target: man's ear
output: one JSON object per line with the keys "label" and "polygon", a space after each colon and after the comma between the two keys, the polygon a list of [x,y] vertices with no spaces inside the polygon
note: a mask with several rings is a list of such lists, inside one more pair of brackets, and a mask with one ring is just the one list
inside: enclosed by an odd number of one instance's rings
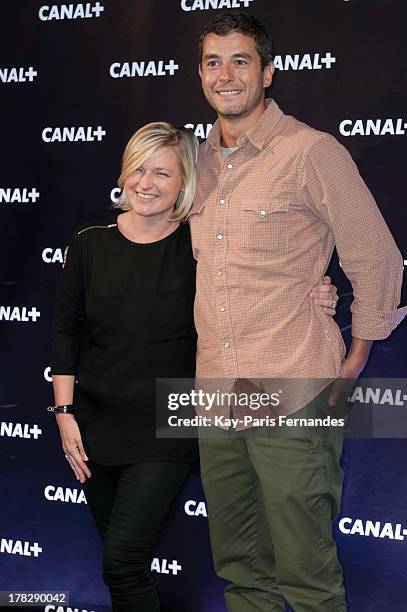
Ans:
{"label": "man's ear", "polygon": [[199,68],[198,66],[199,74],[200,78],[202,78],[202,74],[201,63],[199,63]]}
{"label": "man's ear", "polygon": [[268,63],[270,64],[266,65],[263,71],[263,87],[266,88],[270,86],[272,82],[274,73],[275,71],[275,67],[273,63]]}

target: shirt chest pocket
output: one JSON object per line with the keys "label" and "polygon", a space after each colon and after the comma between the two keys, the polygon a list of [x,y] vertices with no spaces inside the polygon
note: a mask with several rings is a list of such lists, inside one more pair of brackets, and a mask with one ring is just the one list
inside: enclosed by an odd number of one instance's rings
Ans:
{"label": "shirt chest pocket", "polygon": [[289,198],[272,201],[264,198],[246,200],[240,207],[238,213],[238,229],[242,246],[247,253],[262,258],[277,256],[287,253],[288,245],[288,223],[290,202]]}

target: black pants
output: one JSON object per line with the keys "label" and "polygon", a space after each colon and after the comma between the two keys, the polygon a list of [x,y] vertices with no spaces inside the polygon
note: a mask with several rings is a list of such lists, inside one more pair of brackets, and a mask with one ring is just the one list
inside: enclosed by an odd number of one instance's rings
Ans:
{"label": "black pants", "polygon": [[112,601],[113,612],[159,612],[160,606],[157,591],[151,576],[150,565],[151,548],[158,531],[176,495],[185,481],[190,471],[190,464],[185,463],[158,461],[116,466],[106,466],[96,465],[89,460],[88,464],[93,476],[83,484],[88,503],[104,545],[103,566],[103,578],[109,589]]}

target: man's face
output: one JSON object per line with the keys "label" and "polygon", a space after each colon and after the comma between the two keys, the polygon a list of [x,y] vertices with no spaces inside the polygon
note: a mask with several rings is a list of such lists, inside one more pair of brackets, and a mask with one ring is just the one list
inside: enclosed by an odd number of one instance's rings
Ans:
{"label": "man's face", "polygon": [[234,32],[222,37],[212,33],[206,36],[203,43],[202,61],[199,69],[203,90],[208,102],[221,117],[241,117],[246,116],[263,104],[264,96],[264,88],[271,84],[274,68],[271,63],[262,70],[260,57],[256,49],[253,38],[237,32]]}

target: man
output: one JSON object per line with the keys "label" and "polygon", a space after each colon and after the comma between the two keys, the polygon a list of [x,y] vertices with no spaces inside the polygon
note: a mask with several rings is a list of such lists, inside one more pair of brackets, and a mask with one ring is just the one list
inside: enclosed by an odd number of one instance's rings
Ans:
{"label": "man", "polygon": [[[319,380],[314,397],[335,378],[357,378],[366,363],[373,339],[386,338],[405,315],[405,309],[398,310],[403,261],[381,214],[346,150],[334,138],[285,115],[273,100],[265,100],[265,90],[272,82],[274,72],[270,34],[260,22],[245,13],[220,13],[205,27],[200,40],[200,75],[205,96],[219,117],[199,155],[197,192],[190,218],[194,253],[198,262],[195,310],[198,335],[197,377],[202,378],[244,379],[290,378]],[[332,534],[332,522],[339,511],[341,484],[340,455],[342,442],[336,437],[258,437],[249,431],[240,436],[227,433],[221,438],[200,440],[202,479],[207,499],[215,568],[220,576],[231,582],[224,592],[229,612],[284,611],[284,599],[298,612],[343,612],[346,608],[342,574]],[[335,323],[316,310],[309,301],[309,290],[324,275],[335,244],[345,271],[354,289],[351,347],[345,359],[342,337]],[[303,397],[281,408],[286,415],[304,406]]]}

